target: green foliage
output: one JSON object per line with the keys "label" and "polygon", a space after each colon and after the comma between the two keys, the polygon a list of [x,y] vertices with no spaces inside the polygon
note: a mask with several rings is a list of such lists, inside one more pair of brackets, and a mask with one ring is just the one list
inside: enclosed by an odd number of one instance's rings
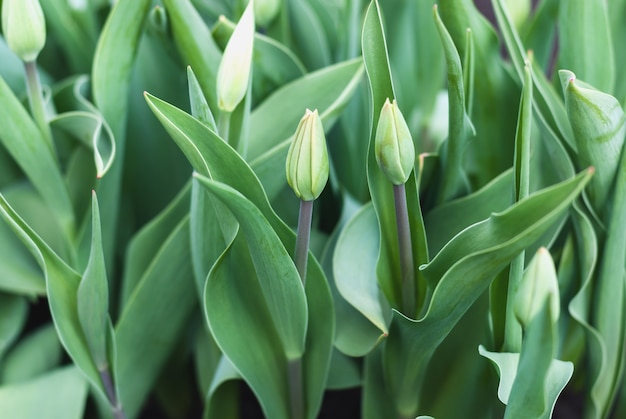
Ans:
{"label": "green foliage", "polygon": [[[626,82],[618,75],[626,60],[625,0],[523,1],[492,0],[492,22],[469,0],[411,1],[310,0],[248,1],[169,0],[67,1],[41,1],[45,26],[18,25],[7,11],[0,40],[0,416],[14,418],[114,418],[179,417],[238,418],[252,393],[266,418],[318,418],[330,391],[358,388],[361,396],[344,400],[365,418],[462,417],[549,418],[560,413],[563,392],[581,398],[584,419],[620,418],[625,411],[626,250]],[[288,185],[284,164],[305,109],[317,110],[328,149],[328,185],[315,188],[310,248],[303,246],[298,199]],[[401,124],[401,154],[385,154],[384,172],[377,163],[376,132],[395,133]]]}

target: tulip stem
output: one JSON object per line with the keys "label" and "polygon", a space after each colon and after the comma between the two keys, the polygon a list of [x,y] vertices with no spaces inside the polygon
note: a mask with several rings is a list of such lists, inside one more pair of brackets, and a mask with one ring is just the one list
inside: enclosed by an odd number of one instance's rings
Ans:
{"label": "tulip stem", "polygon": [[229,141],[230,121],[231,117],[231,113],[226,111],[221,110],[219,114],[218,123],[218,132],[221,137],[226,143],[230,143]]}
{"label": "tulip stem", "polygon": [[290,401],[291,419],[304,419],[303,393],[302,362],[301,357],[288,361],[288,370]]}
{"label": "tulip stem", "polygon": [[298,226],[294,259],[295,264],[303,284],[306,283],[306,275],[308,254],[310,239],[311,225],[313,206],[314,200],[301,200],[300,204]]}
{"label": "tulip stem", "polygon": [[120,402],[117,398],[115,390],[108,365],[108,363],[98,369],[106,392],[107,397],[111,406],[113,415],[115,419],[126,419],[126,415]]}
{"label": "tulip stem", "polygon": [[402,307],[404,314],[412,318],[416,317],[416,292],[414,274],[412,246],[408,213],[405,190],[405,184],[393,185],[396,216],[396,221],[400,258],[402,281]]}
{"label": "tulip stem", "polygon": [[42,88],[35,60],[24,63],[26,76],[26,82],[28,98],[32,116],[44,137],[51,150],[54,151],[54,149],[50,127],[46,116],[45,105]]}

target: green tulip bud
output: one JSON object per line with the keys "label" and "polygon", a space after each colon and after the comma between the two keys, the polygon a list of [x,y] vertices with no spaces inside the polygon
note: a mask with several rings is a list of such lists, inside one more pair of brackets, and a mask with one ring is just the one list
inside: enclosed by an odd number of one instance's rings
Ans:
{"label": "green tulip bud", "polygon": [[585,83],[576,80],[575,73],[562,69],[559,73],[564,93],[567,112],[573,130],[581,166],[595,166],[596,172],[590,183],[588,191],[590,200],[593,207],[599,214],[606,206],[606,201],[613,184],[626,134],[625,114],[618,100],[609,94],[599,91]]}
{"label": "green tulip bud", "polygon": [[528,327],[534,317],[542,308],[549,298],[549,311],[552,323],[556,323],[559,317],[560,309],[558,280],[554,264],[549,252],[546,248],[540,248],[532,259],[524,273],[518,289],[514,299],[514,311],[515,315],[523,327]]}
{"label": "green tulip bud", "polygon": [[253,5],[251,1],[246,8],[241,18],[235,28],[227,44],[221,61],[218,69],[217,78],[217,87],[218,105],[221,110],[228,112],[232,112],[238,105],[245,95],[247,90],[251,72],[253,45],[255,31]]}
{"label": "green tulip bud", "polygon": [[297,128],[295,135],[288,152],[286,164],[286,175],[288,183],[298,197],[306,202],[318,198],[328,181],[329,173],[329,163],[323,126],[317,110],[313,111],[307,109]]}
{"label": "green tulip bud", "polygon": [[38,0],[4,0],[2,6],[2,24],[4,36],[8,46],[23,62],[34,62],[46,43],[46,29],[44,15]]}
{"label": "green tulip bud", "polygon": [[398,185],[406,183],[415,164],[415,151],[414,146],[408,126],[395,101],[390,102],[388,98],[382,108],[376,132],[375,141],[375,154],[377,162],[379,166],[386,176],[394,185]]}
{"label": "green tulip bud", "polygon": [[256,24],[262,27],[266,27],[272,22],[278,13],[281,7],[281,0],[254,0],[254,12]]}

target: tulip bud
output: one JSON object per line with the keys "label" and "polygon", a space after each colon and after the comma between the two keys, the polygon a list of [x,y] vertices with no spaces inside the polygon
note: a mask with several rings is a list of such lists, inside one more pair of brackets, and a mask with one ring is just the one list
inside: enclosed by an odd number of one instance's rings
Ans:
{"label": "tulip bud", "polygon": [[4,0],[2,6],[2,24],[4,36],[8,46],[23,62],[31,62],[35,60],[44,46],[46,41],[46,29],[44,15],[38,0]]}
{"label": "tulip bud", "polygon": [[254,12],[256,24],[262,27],[266,27],[272,22],[278,13],[280,9],[281,5],[281,0],[254,0]]}
{"label": "tulip bud", "polygon": [[390,102],[388,98],[382,108],[376,132],[375,141],[375,154],[377,162],[379,166],[389,180],[395,185],[404,184],[408,179],[415,163],[415,150],[409,129],[405,120],[397,105],[396,101]]}
{"label": "tulip bud", "polygon": [[549,299],[549,311],[552,323],[556,323],[559,317],[560,309],[558,282],[557,276],[553,261],[547,248],[540,248],[532,259],[523,275],[519,288],[514,298],[514,313],[523,327],[527,327],[538,312],[541,310],[547,299]]}
{"label": "tulip bud", "polygon": [[626,128],[624,112],[618,100],[609,94],[599,91],[583,82],[577,81],[575,75],[571,71],[561,70],[559,74],[563,88],[568,116],[573,130],[581,166],[595,166],[596,172],[590,183],[588,191],[593,208],[599,213],[606,207],[606,201],[613,184],[626,134]]}
{"label": "tulip bud", "polygon": [[293,140],[288,152],[286,164],[286,175],[288,183],[298,197],[305,201],[310,201],[319,197],[327,182],[329,175],[329,163],[325,137],[323,127],[317,110],[313,111],[307,109],[304,116],[300,121]]}
{"label": "tulip bud", "polygon": [[227,44],[221,61],[218,69],[217,78],[217,87],[218,105],[221,110],[228,112],[232,112],[243,98],[247,90],[251,71],[253,47],[254,35],[255,31],[253,5],[251,1],[246,8],[241,18],[235,28]]}

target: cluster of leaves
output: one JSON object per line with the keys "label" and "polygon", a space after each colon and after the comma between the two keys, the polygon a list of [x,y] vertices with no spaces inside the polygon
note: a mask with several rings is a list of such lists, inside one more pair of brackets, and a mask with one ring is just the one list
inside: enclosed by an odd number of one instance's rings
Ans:
{"label": "cluster of leaves", "polygon": [[[49,39],[37,62],[44,87],[45,119],[29,114],[23,64],[0,38],[0,341],[0,412],[12,418],[138,417],[150,398],[170,417],[186,417],[200,399],[204,418],[238,417],[240,383],[250,387],[267,418],[293,418],[293,361],[301,367],[303,417],[317,417],[327,390],[361,388],[363,418],[398,416],[551,418],[559,394],[566,388],[584,401],[584,418],[626,417],[625,355],[626,159],[621,154],[626,133],[626,81],[615,72],[626,63],[626,51],[615,47],[626,41],[626,0],[539,0],[531,12],[530,1],[491,0],[498,32],[469,0],[371,0],[255,0],[256,27],[249,82],[243,100],[225,117],[217,101],[219,62],[247,2],[190,0],[48,1],[42,1]],[[318,110],[326,132],[331,164],[330,183],[316,203],[306,279],[304,285],[293,262],[299,202],[287,185],[284,162],[296,127],[306,108]],[[387,100],[396,100],[413,134],[417,159],[404,189],[408,210],[416,305],[404,306],[393,188],[376,163],[374,141],[380,111]]]}

